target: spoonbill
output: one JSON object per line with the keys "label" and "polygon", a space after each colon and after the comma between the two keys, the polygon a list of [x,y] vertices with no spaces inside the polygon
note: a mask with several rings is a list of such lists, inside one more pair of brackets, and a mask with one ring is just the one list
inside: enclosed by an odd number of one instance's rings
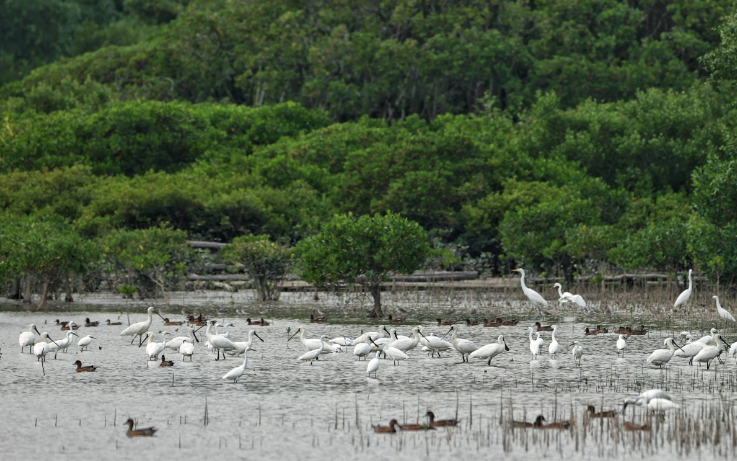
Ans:
{"label": "spoonbill", "polygon": [[371,375],[371,373],[374,373],[374,377],[377,377],[377,372],[379,368],[380,362],[379,356],[381,352],[377,351],[375,357],[369,361],[368,365],[367,366],[367,371],[369,378]]}
{"label": "spoonbill", "polygon": [[142,338],[144,333],[148,331],[152,323],[152,315],[154,311],[154,307],[152,306],[147,309],[147,320],[140,322],[132,324],[121,332],[119,336],[132,336],[131,345],[137,335],[139,338],[139,348],[141,345],[143,340]]}
{"label": "spoonbill", "polygon": [[320,347],[317,349],[308,352],[299,357],[297,360],[306,361],[310,360],[310,365],[312,365],[314,360],[322,353],[325,347],[325,340],[328,339],[326,335],[322,335],[320,338]]}
{"label": "spoonbill", "polygon": [[50,337],[47,332],[42,332],[40,336],[40,340],[34,344],[34,354],[37,358],[37,362],[40,358],[42,367],[43,374],[45,375],[45,369],[44,365],[45,361],[45,357],[49,352],[49,345],[47,341],[55,342]]}
{"label": "spoonbill", "polygon": [[92,340],[96,339],[96,338],[90,335],[86,335],[88,336],[83,337],[79,340],[77,344],[80,348],[80,352],[81,352],[88,348],[89,345],[91,344]]}
{"label": "spoonbill", "polygon": [[668,349],[660,349],[656,350],[648,357],[647,362],[653,365],[657,365],[661,368],[670,361],[674,354],[677,347],[680,348],[675,342],[673,338],[669,337],[664,340],[664,344]]}
{"label": "spoonbill", "polygon": [[265,342],[254,330],[249,330],[247,335],[248,339],[247,341],[237,342],[232,343],[236,346],[235,350],[228,351],[228,355],[240,355],[244,353],[247,348],[251,348],[252,351],[253,337],[256,336],[260,341]]}
{"label": "spoonbill", "polygon": [[678,297],[674,304],[674,308],[687,303],[692,293],[692,269],[689,269],[688,276],[688,288],[681,293]]}
{"label": "spoonbill", "polygon": [[429,337],[424,335],[423,327],[419,326],[419,330],[422,334],[422,339],[421,337],[420,343],[431,351],[433,358],[436,352],[440,358],[440,352],[449,350],[454,347],[452,344],[438,337],[430,335]]}
{"label": "spoonbill", "polygon": [[395,367],[398,361],[405,360],[409,358],[405,353],[398,349],[394,347],[392,347],[390,343],[386,343],[383,349],[384,357],[389,357],[393,360],[393,364]]}
{"label": "spoonbill", "polygon": [[696,341],[700,343],[705,345],[712,341],[714,338],[715,334],[717,334],[718,330],[714,328],[711,328],[710,333],[710,334],[703,337]]}
{"label": "spoonbill", "polygon": [[216,322],[213,320],[209,320],[207,324],[206,332],[206,336],[208,339],[208,341],[211,345],[216,351],[217,355],[216,361],[218,361],[220,357],[221,351],[224,361],[226,358],[225,351],[236,349],[235,344],[231,340],[226,337],[222,335],[216,335],[210,333],[210,328]]}
{"label": "spoonbill", "polygon": [[27,331],[20,333],[19,338],[19,344],[22,352],[25,347],[29,347],[29,353],[31,353],[34,345],[36,342],[36,338],[34,332],[40,334],[36,328],[35,324],[31,324]]}
{"label": "spoonbill", "polygon": [[571,352],[574,360],[574,361],[578,360],[578,363],[580,367],[581,358],[583,354],[583,348],[579,341],[574,341],[574,342],[569,345],[573,347]]}
{"label": "spoonbill", "polygon": [[553,325],[552,338],[551,342],[549,346],[549,354],[552,355],[556,355],[559,349],[559,344],[556,338],[557,326],[558,325]]}
{"label": "spoonbill", "polygon": [[735,322],[735,318],[726,310],[722,308],[719,299],[716,295],[712,297],[716,300],[716,305],[717,311],[720,317],[725,320],[729,320],[733,322]]}
{"label": "spoonbill", "polygon": [[195,349],[194,343],[192,343],[185,339],[181,344],[178,352],[182,355],[182,360],[184,361],[186,357],[189,357],[191,362],[192,360]]}
{"label": "spoonbill", "polygon": [[237,383],[238,378],[240,378],[245,372],[247,366],[248,356],[248,352],[252,349],[247,346],[243,352],[244,356],[244,361],[241,365],[231,370],[222,377],[223,380],[233,379],[233,383]]}
{"label": "spoonbill", "polygon": [[370,336],[365,336],[365,341],[361,343],[354,344],[354,349],[353,351],[354,355],[358,356],[359,360],[363,357],[365,358],[371,351],[371,347],[369,342],[372,341]]}
{"label": "spoonbill", "polygon": [[586,307],[586,303],[582,296],[578,295],[573,295],[568,292],[562,293],[562,287],[560,283],[557,283],[553,286],[558,288],[559,298],[558,302],[562,303],[566,303],[570,301],[575,303],[581,307]]}
{"label": "spoonbill", "polygon": [[[689,333],[687,333],[686,336],[688,338],[688,342],[679,349],[675,351],[674,356],[684,358],[689,358],[689,365],[692,365],[694,357],[700,352],[704,345],[703,343],[697,341],[693,341],[693,336]],[[711,335],[707,338],[711,339]]]}
{"label": "spoonbill", "polygon": [[715,346],[709,345],[704,345],[702,349],[694,356],[692,360],[698,363],[707,363],[707,370],[709,370],[711,361],[716,358],[720,362],[719,356],[724,352],[724,347],[727,346],[721,337],[720,333],[715,333],[713,338],[716,345]]}
{"label": "spoonbill", "polygon": [[622,411],[623,414],[629,404],[645,405],[652,400],[656,399],[663,400],[671,400],[671,398],[665,391],[658,389],[653,389],[642,392],[635,398],[628,397],[624,399],[624,403]]}
{"label": "spoonbill", "polygon": [[[317,349],[321,347],[322,340],[318,339],[310,339],[306,338],[306,330],[304,327],[300,327],[295,333],[288,338],[288,342],[289,341],[299,334],[299,340],[305,347],[308,351],[312,351]],[[322,354],[326,354],[331,353],[338,352],[340,346],[327,344],[324,344],[322,351]]]}
{"label": "spoonbill", "polygon": [[169,332],[165,332],[161,333],[162,335],[163,342],[159,343],[153,342],[154,332],[146,332],[147,339],[146,352],[148,356],[149,361],[158,359],[158,355],[165,350],[166,344],[166,336],[171,334]]}
{"label": "spoonbill", "polygon": [[[67,333],[65,338],[54,343],[49,345],[49,353],[54,352],[54,360],[56,358],[58,351],[62,350],[66,353],[69,346],[72,342],[72,336],[78,336],[78,334],[70,329]],[[71,322],[69,326],[73,325]]]}
{"label": "spoonbill", "polygon": [[491,360],[496,356],[504,352],[509,350],[508,346],[507,346],[503,335],[499,335],[497,342],[485,345],[477,349],[469,354],[469,359],[472,358],[488,359],[488,365],[491,366]]}
{"label": "spoonbill", "polygon": [[449,332],[452,332],[450,339],[450,341],[454,348],[461,354],[463,363],[468,361],[468,355],[476,350],[477,348],[473,342],[469,340],[463,339],[457,337],[458,328],[455,324],[450,328]]}
{"label": "spoonbill", "polygon": [[194,330],[191,326],[187,327],[188,332],[188,336],[179,336],[171,338],[166,344],[166,348],[176,351],[178,351],[180,347],[184,341],[188,341],[192,344],[199,342],[195,335]]}
{"label": "spoonbill", "polygon": [[617,351],[618,355],[620,352],[623,356],[624,354],[624,349],[625,349],[627,345],[625,335],[619,333],[619,337],[616,343]]}
{"label": "spoonbill", "polygon": [[538,309],[538,312],[541,313],[540,305],[547,307],[547,302],[540,294],[533,290],[527,287],[525,283],[525,271],[521,268],[511,270],[514,272],[519,272],[521,275],[520,283],[524,293],[533,304],[533,307]]}
{"label": "spoonbill", "polygon": [[389,347],[395,348],[403,352],[406,352],[415,348],[419,344],[420,338],[419,327],[414,327],[410,337],[398,337],[394,328],[390,329],[390,337],[395,339],[387,345],[391,346]]}

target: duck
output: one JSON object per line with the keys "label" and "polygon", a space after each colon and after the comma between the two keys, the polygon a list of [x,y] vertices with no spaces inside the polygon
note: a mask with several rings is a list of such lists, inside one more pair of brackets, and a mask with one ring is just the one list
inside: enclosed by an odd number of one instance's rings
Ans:
{"label": "duck", "polygon": [[76,365],[76,372],[95,372],[98,367],[92,366],[94,365],[83,366],[80,360],[78,360],[73,363],[73,365]]}
{"label": "duck", "polygon": [[495,319],[497,320],[490,320],[484,319],[483,322],[483,326],[486,327],[497,327],[501,326],[501,321],[503,321],[499,318]]}
{"label": "duck", "polygon": [[439,420],[435,420],[435,416],[432,411],[428,411],[425,416],[429,419],[429,426],[433,428],[438,427],[452,427],[457,426],[459,420],[453,419]]}
{"label": "duck", "polygon": [[597,335],[598,333],[598,332],[594,330],[590,330],[589,327],[586,327],[584,333],[586,336],[591,335]]}
{"label": "duck", "polygon": [[86,318],[85,321],[85,327],[95,327],[99,326],[99,321],[91,321],[90,318]]}
{"label": "duck", "polygon": [[80,326],[75,324],[73,321],[69,321],[71,322],[64,322],[64,326],[63,324],[60,329],[63,331],[70,331],[71,327],[71,331],[75,331],[79,329]]}
{"label": "duck", "polygon": [[401,425],[400,427],[402,431],[418,431],[431,430],[435,430],[435,428],[429,425],[417,424],[409,424],[405,425]]}
{"label": "duck", "polygon": [[174,362],[172,361],[168,361],[165,359],[165,355],[162,354],[161,360],[160,367],[169,367],[174,366]]}
{"label": "duck", "polygon": [[536,416],[535,422],[531,423],[524,421],[511,421],[512,427],[519,428],[532,428],[530,427],[540,428],[544,427],[544,423],[545,419],[543,415]]}
{"label": "duck", "polygon": [[650,424],[639,425],[634,423],[626,422],[623,424],[624,430],[629,431],[650,431],[651,427]]}
{"label": "duck", "polygon": [[122,322],[111,322],[111,320],[107,318],[106,323],[109,326],[115,326],[122,325]]}
{"label": "duck", "polygon": [[618,328],[614,330],[614,333],[617,334],[629,335],[631,328],[630,326],[619,326]]}
{"label": "duck", "polygon": [[388,317],[389,322],[392,323],[401,323],[405,321],[405,319],[403,318],[393,318],[391,314]]}
{"label": "duck", "polygon": [[393,433],[397,432],[396,427],[397,427],[401,428],[402,426],[398,424],[398,423],[396,419],[392,419],[389,424],[388,426],[372,426],[374,432],[379,433]]}
{"label": "duck", "polygon": [[247,323],[248,325],[261,326],[268,326],[271,324],[262,318],[258,321],[253,321],[249,318],[247,318]]}
{"label": "duck", "polygon": [[587,405],[587,411],[589,418],[609,418],[616,417],[619,413],[615,410],[603,411],[597,413],[594,405]]}
{"label": "duck", "polygon": [[596,328],[596,332],[599,334],[604,334],[608,333],[608,329],[600,325],[597,325]]}
{"label": "duck", "polygon": [[539,321],[534,324],[536,331],[553,331],[553,326],[542,326],[540,322]]}
{"label": "duck", "polygon": [[170,321],[169,318],[165,318],[163,319],[164,323],[164,326],[179,326],[183,324],[183,322],[179,321],[180,322],[174,321]]}
{"label": "duck", "polygon": [[440,326],[452,326],[454,323],[451,321],[443,321],[439,318],[435,320],[437,320],[437,325]]}
{"label": "duck", "polygon": [[554,422],[543,426],[544,429],[566,429],[570,428],[571,424],[570,421],[561,421],[557,422]]}
{"label": "duck", "polygon": [[632,330],[634,329],[629,330],[628,334],[633,335],[644,335],[646,334],[648,330],[645,329],[644,325],[641,325],[639,329],[640,330]]}
{"label": "duck", "polygon": [[188,321],[191,325],[198,326],[205,326],[206,324],[206,320],[202,319],[202,315],[200,314],[199,318],[195,318],[192,314],[187,317]]}
{"label": "duck", "polygon": [[316,317],[312,314],[310,314],[310,322],[313,323],[324,323],[328,321],[327,317]]}
{"label": "duck", "polygon": [[134,422],[130,417],[124,424],[128,425],[128,429],[125,434],[129,437],[150,437],[154,435],[157,430],[153,427],[137,429],[133,430]]}
{"label": "duck", "polygon": [[479,322],[477,321],[473,321],[469,319],[466,319],[466,322],[467,326],[475,326],[479,325]]}
{"label": "duck", "polygon": [[519,320],[505,320],[507,321],[502,320],[501,322],[501,326],[513,326],[517,325],[518,321]]}
{"label": "duck", "polygon": [[55,322],[57,326],[67,326],[69,322],[67,321],[61,321],[58,319],[56,319]]}

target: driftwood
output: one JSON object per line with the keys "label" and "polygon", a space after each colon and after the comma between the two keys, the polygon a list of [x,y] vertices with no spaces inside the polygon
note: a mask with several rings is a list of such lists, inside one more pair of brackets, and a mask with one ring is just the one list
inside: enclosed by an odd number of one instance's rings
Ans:
{"label": "driftwood", "polygon": [[218,242],[196,241],[187,241],[193,248],[219,250],[228,244]]}

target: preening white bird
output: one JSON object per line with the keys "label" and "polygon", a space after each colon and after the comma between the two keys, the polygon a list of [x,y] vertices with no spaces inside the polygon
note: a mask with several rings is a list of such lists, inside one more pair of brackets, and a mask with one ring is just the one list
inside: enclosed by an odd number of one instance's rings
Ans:
{"label": "preening white bird", "polygon": [[450,329],[451,336],[450,341],[454,348],[461,354],[463,363],[468,361],[468,355],[476,350],[477,348],[473,342],[469,340],[463,339],[457,337],[458,327],[454,324]]}
{"label": "preening white bird", "polygon": [[184,341],[188,341],[192,344],[198,341],[195,335],[194,330],[191,326],[187,326],[188,336],[178,336],[171,339],[166,343],[166,348],[176,351],[179,351],[180,346],[182,345]]}
{"label": "preening white bird", "polygon": [[91,344],[92,340],[96,339],[95,337],[88,335],[84,337],[83,337],[79,340],[77,344],[80,348],[80,352],[81,352],[88,348],[89,345]]}
{"label": "preening white bird", "polygon": [[538,309],[538,313],[541,311],[540,307],[543,306],[547,307],[547,302],[540,294],[533,290],[527,287],[525,283],[525,273],[523,269],[519,268],[511,270],[514,272],[519,272],[521,275],[520,283],[524,293],[533,304],[534,307]]}
{"label": "preening white bird", "polygon": [[629,397],[624,399],[624,405],[622,410],[623,414],[629,404],[644,405],[655,399],[664,400],[671,400],[671,397],[667,393],[662,390],[658,389],[652,389],[647,391],[642,392],[638,397],[634,398]]}
{"label": "preening white bird", "polygon": [[314,360],[318,358],[318,357],[323,351],[325,347],[325,340],[329,339],[324,335],[320,337],[320,344],[319,348],[308,352],[299,357],[298,360],[305,361],[310,361],[310,365],[312,365]]}
{"label": "preening white bird", "polygon": [[189,357],[191,362],[192,360],[195,349],[195,345],[187,340],[185,339],[181,344],[178,352],[182,355],[183,362],[185,358]]}
{"label": "preening white bird", "polygon": [[551,342],[549,346],[549,354],[554,355],[556,355],[559,350],[559,344],[556,337],[557,328],[557,324],[552,326],[553,329]]}
{"label": "preening white bird", "polygon": [[428,336],[424,335],[423,327],[419,326],[419,330],[422,334],[420,342],[423,346],[428,348],[431,351],[433,358],[436,352],[440,358],[440,353],[452,349],[453,345],[439,337],[433,336],[432,335]]}
{"label": "preening white bird", "polygon": [[66,353],[69,347],[72,343],[72,336],[79,336],[76,332],[72,331],[71,329],[74,324],[73,322],[69,322],[70,330],[66,332],[66,335],[64,339],[55,342],[49,345],[49,353],[53,352],[55,360],[57,354],[60,350]]}
{"label": "preening white bird", "polygon": [[381,352],[379,351],[380,352],[376,352],[376,356],[372,359],[369,362],[367,366],[367,373],[370,378],[372,372],[373,374],[374,372],[374,377],[377,377],[377,372],[379,368],[380,364],[380,361],[379,356]]}
{"label": "preening white bird", "polygon": [[575,341],[569,345],[573,347],[571,352],[574,360],[574,361],[578,361],[580,367],[580,364],[583,353],[583,348],[579,341]]}
{"label": "preening white bird", "polygon": [[132,336],[131,344],[132,344],[136,336],[139,336],[139,347],[141,346],[143,339],[142,340],[143,335],[148,331],[152,323],[152,315],[154,311],[154,307],[152,306],[147,309],[147,313],[148,317],[145,321],[132,324],[121,332],[119,336]]}
{"label": "preening white bird", "polygon": [[27,331],[20,333],[19,338],[19,344],[22,352],[25,347],[29,347],[29,353],[31,353],[34,345],[36,342],[36,338],[34,332],[40,334],[36,328],[35,324],[31,324]]}
{"label": "preening white bird", "polygon": [[704,345],[700,352],[693,357],[692,361],[699,363],[707,363],[707,370],[709,370],[711,361],[715,359],[720,362],[719,356],[724,352],[724,348],[726,344],[719,333],[714,333],[713,339],[716,345]]}
{"label": "preening white bird", "polygon": [[616,344],[617,348],[617,354],[622,353],[620,354],[624,355],[624,350],[627,346],[625,336],[626,335],[620,334]]}
{"label": "preening white bird", "polygon": [[[312,351],[320,348],[322,343],[320,339],[312,339],[306,338],[306,330],[304,327],[300,327],[295,333],[288,338],[288,342],[289,341],[299,334],[299,340],[305,347],[308,351]],[[325,354],[332,353],[340,351],[340,346],[328,344],[324,344],[321,354]]]}
{"label": "preening white bird", "polygon": [[412,329],[412,333],[410,337],[401,337],[397,336],[396,331],[393,327],[390,331],[390,337],[395,339],[389,343],[389,346],[397,349],[404,352],[414,349],[419,343],[420,339],[419,327],[415,327]]}
{"label": "preening white bird", "polygon": [[329,340],[329,343],[345,347],[352,346],[354,345],[354,343],[351,339],[344,336],[340,336],[333,339]]}
{"label": "preening white bird", "polygon": [[405,360],[409,358],[405,353],[398,349],[394,347],[389,343],[384,346],[383,350],[384,356],[393,360],[393,366],[394,364],[396,367],[397,361]]}
{"label": "preening white bird", "polygon": [[472,358],[488,359],[488,365],[491,366],[491,360],[496,356],[504,352],[509,350],[508,346],[507,346],[503,335],[499,335],[497,342],[485,345],[477,349],[473,352],[469,354],[469,359]]}
{"label": "preening white bird", "polygon": [[[693,336],[689,333],[687,333],[686,336],[688,338],[688,342],[679,349],[675,351],[674,356],[682,358],[689,358],[689,365],[692,365],[693,359],[701,350],[704,346],[704,344],[697,341],[693,341]],[[711,339],[711,335],[707,338]]]}
{"label": "preening white bird", "polygon": [[244,351],[244,359],[243,364],[231,370],[222,377],[223,380],[233,379],[233,383],[237,383],[238,378],[240,378],[245,372],[247,366],[248,356],[248,351],[252,349],[247,347]]}
{"label": "preening white bird", "polygon": [[562,287],[560,283],[554,284],[554,288],[557,287],[559,294],[559,298],[558,302],[565,303],[570,301],[575,303],[581,307],[586,307],[586,303],[581,295],[574,295],[568,292],[562,292]]}
{"label": "preening white bird", "polygon": [[534,359],[536,359],[540,352],[541,343],[537,340],[541,337],[540,336],[539,332],[536,332],[537,336],[536,338],[533,338],[533,328],[529,326],[529,333],[530,349]]}
{"label": "preening white bird", "polygon": [[146,351],[149,361],[153,360],[158,359],[158,355],[165,350],[166,344],[166,336],[171,334],[168,332],[162,332],[163,342],[159,343],[153,342],[154,334],[153,332],[147,332],[146,335],[147,339],[146,344]]}
{"label": "preening white bird", "polygon": [[674,307],[677,307],[683,304],[687,303],[692,293],[692,271],[693,270],[689,269],[688,276],[688,288],[681,293],[674,304]]}
{"label": "preening white bird", "polygon": [[729,320],[733,322],[735,322],[735,318],[726,310],[722,308],[719,299],[716,295],[712,297],[716,300],[716,305],[717,311],[720,317],[725,320]]}
{"label": "preening white bird", "polygon": [[673,356],[675,352],[677,347],[680,348],[675,342],[673,338],[667,338],[664,340],[664,344],[668,349],[660,349],[656,350],[648,357],[647,362],[653,365],[659,366],[661,368],[670,361]]}

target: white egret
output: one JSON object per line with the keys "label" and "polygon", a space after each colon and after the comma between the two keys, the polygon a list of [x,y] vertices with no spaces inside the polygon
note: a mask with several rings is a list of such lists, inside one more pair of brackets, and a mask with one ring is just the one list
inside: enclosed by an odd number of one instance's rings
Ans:
{"label": "white egret", "polygon": [[143,340],[142,338],[144,333],[148,331],[152,323],[152,315],[154,311],[154,307],[152,306],[147,309],[147,313],[148,317],[145,321],[132,324],[121,332],[119,336],[132,336],[131,344],[132,344],[136,336],[139,336],[139,348],[141,345]]}
{"label": "white egret", "polygon": [[98,339],[90,335],[87,335],[87,336],[80,338],[77,344],[80,348],[80,352],[81,352],[88,348],[88,347],[91,343],[93,339]]}
{"label": "white egret", "polygon": [[451,349],[453,346],[452,344],[436,336],[431,335],[429,336],[425,336],[423,331],[423,327],[419,326],[419,330],[422,334],[422,339],[421,337],[420,343],[431,351],[433,358],[436,352],[440,358],[440,353]]}
{"label": "white egret", "polygon": [[547,306],[547,302],[540,294],[533,290],[527,287],[525,283],[525,273],[523,269],[520,268],[511,270],[514,272],[519,272],[521,275],[520,283],[524,293],[533,304],[533,306],[537,308],[539,313],[541,311],[540,306]]}
{"label": "white egret", "polygon": [[465,339],[457,338],[458,327],[454,325],[450,328],[449,332],[452,332],[451,336],[450,341],[454,348],[461,354],[463,363],[468,361],[468,354],[475,351],[477,348],[473,342]]}
{"label": "white egret", "polygon": [[536,332],[537,338],[533,338],[533,328],[529,326],[529,331],[530,349],[534,359],[536,359],[540,352],[541,343],[539,342],[540,336],[539,332]]}
{"label": "white egret", "polygon": [[19,338],[19,344],[22,352],[25,347],[29,347],[29,353],[31,353],[34,345],[36,342],[36,338],[34,332],[40,334],[36,328],[35,324],[31,324],[27,331],[20,333]]}
{"label": "white egret", "polygon": [[251,350],[248,346],[244,351],[244,359],[243,364],[231,370],[222,377],[223,380],[233,379],[233,383],[237,383],[238,378],[240,378],[244,374],[247,365],[248,357],[248,351]]}
{"label": "white egret", "polygon": [[253,341],[253,337],[256,336],[260,341],[265,342],[254,330],[249,330],[247,336],[248,340],[243,342],[234,342],[236,349],[228,352],[229,355],[240,355],[244,353],[247,348],[252,348]]}
{"label": "white egret", "polygon": [[660,349],[656,350],[648,357],[647,362],[653,365],[659,366],[661,368],[670,361],[673,356],[675,352],[677,347],[680,348],[675,342],[673,338],[669,337],[664,340],[664,344],[668,349]]}
{"label": "white egret", "polygon": [[625,349],[627,345],[625,335],[619,333],[619,337],[616,343],[617,351],[618,355],[620,352],[623,356],[624,354],[624,349]]}
{"label": "white egret", "polygon": [[472,358],[488,359],[488,365],[491,366],[491,360],[496,356],[504,352],[509,350],[508,346],[507,346],[503,335],[499,335],[496,343],[487,344],[477,349],[473,352],[469,354],[469,359]]}
{"label": "white egret", "polygon": [[[675,351],[674,356],[684,358],[689,358],[689,364],[692,365],[693,359],[701,350],[704,346],[704,344],[697,341],[693,341],[693,336],[689,333],[687,333],[686,336],[688,338],[688,342],[679,349]],[[711,336],[707,337],[711,339]]]}
{"label": "white egret", "polygon": [[193,356],[195,349],[195,345],[187,340],[185,339],[180,346],[178,351],[182,356],[183,362],[186,357],[190,357],[190,361],[192,361]]}
{"label": "white egret", "polygon": [[554,288],[557,287],[559,294],[559,298],[558,302],[562,303],[573,302],[582,307],[586,307],[586,303],[584,299],[583,299],[581,295],[574,295],[568,292],[562,292],[562,285],[559,283],[554,284]]}
{"label": "white egret", "polygon": [[715,333],[713,338],[716,345],[715,346],[709,345],[704,345],[700,352],[693,357],[692,361],[699,363],[707,363],[707,370],[709,370],[711,361],[716,358],[719,362],[719,357],[724,351],[724,345],[727,345],[722,339],[720,333]]}
{"label": "white egret", "polygon": [[549,346],[549,354],[552,355],[556,355],[559,349],[559,344],[556,338],[557,326],[558,325],[553,325],[552,327],[553,329],[551,342]]}
{"label": "white egret", "polygon": [[314,360],[318,358],[318,357],[323,351],[325,347],[325,341],[327,338],[326,334],[320,337],[320,344],[319,348],[308,352],[299,357],[297,360],[306,361],[310,360],[310,365],[312,365]]}
{"label": "white egret", "polygon": [[379,358],[380,352],[376,352],[376,356],[370,361],[369,362],[367,366],[367,373],[370,378],[372,372],[373,374],[374,372],[374,377],[377,377],[377,372],[379,368],[380,363],[380,359]]}
{"label": "white egret", "polygon": [[717,311],[720,317],[725,320],[729,320],[733,322],[735,322],[735,318],[726,310],[722,308],[719,299],[716,295],[712,297],[716,300],[716,305]]}
{"label": "white egret", "polygon": [[674,307],[677,307],[683,304],[687,303],[692,293],[692,271],[693,270],[689,269],[688,276],[688,288],[681,293],[678,297],[674,304]]}
{"label": "white egret", "polygon": [[581,359],[583,354],[583,348],[579,341],[575,341],[569,345],[573,347],[571,352],[574,360],[574,361],[578,360],[580,366]]}

